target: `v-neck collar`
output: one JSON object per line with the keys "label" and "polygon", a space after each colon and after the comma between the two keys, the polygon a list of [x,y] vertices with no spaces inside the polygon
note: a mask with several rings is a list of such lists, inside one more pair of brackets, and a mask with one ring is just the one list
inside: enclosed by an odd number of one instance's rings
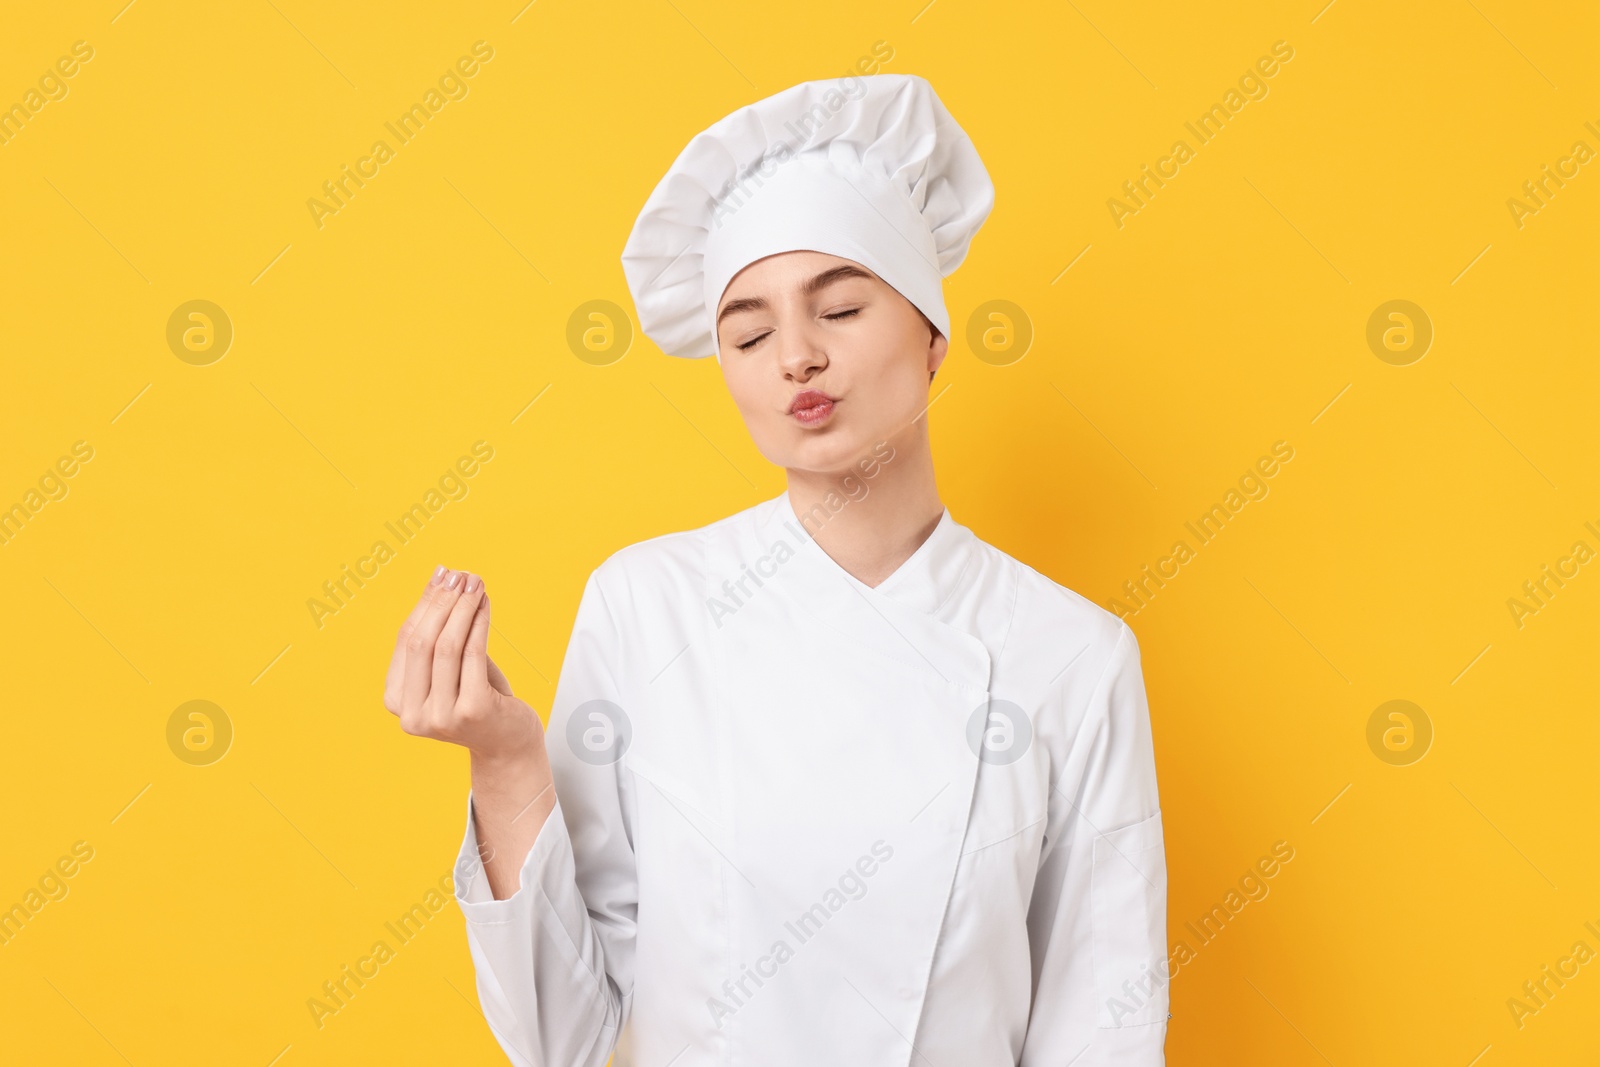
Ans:
{"label": "v-neck collar", "polygon": [[811,542],[805,550],[817,553],[820,563],[864,593],[882,595],[924,614],[935,616],[958,586],[971,561],[974,537],[968,529],[955,521],[946,506],[932,532],[890,576],[876,586],[869,586],[852,575],[829,556],[813,538],[810,529],[800,523],[787,489],[769,502],[762,526],[780,525]]}

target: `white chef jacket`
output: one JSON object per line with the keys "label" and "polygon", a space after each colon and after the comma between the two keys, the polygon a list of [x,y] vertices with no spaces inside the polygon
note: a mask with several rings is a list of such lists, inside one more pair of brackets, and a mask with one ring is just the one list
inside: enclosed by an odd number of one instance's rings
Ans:
{"label": "white chef jacket", "polygon": [[471,800],[455,875],[482,1007],[493,1033],[514,1065],[616,1067],[890,1067],[1150,1067],[1162,1064],[1168,1009],[1165,931],[1166,870],[1149,717],[1136,640],[1122,620],[980,540],[945,512],[931,535],[889,579],[871,589],[844,571],[809,537],[784,494],[707,527],[646,540],[611,555],[586,582],[545,735],[558,798],[506,900],[492,900],[479,856]]}

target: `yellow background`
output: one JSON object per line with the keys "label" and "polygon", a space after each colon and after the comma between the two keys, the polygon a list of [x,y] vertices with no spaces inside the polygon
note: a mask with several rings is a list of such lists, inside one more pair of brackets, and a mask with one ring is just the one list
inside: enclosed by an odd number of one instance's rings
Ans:
{"label": "yellow background", "polygon": [[[5,744],[0,747],[0,906],[10,907],[78,840],[96,854],[0,953],[0,1059],[29,1064],[502,1063],[479,1013],[459,912],[449,906],[319,1030],[305,1004],[449,870],[465,819],[465,754],[404,736],[379,699],[394,630],[437,562],[483,572],[497,606],[491,651],[529,702],[546,710],[583,579],[607,554],[634,540],[711,521],[782,490],[745,435],[712,361],[672,361],[639,336],[621,361],[596,367],[567,348],[567,317],[590,299],[631,306],[617,258],[639,206],[687,138],[732,109],[803,80],[842,75],[883,40],[894,53],[882,70],[926,75],[977,144],[997,185],[997,208],[946,292],[957,335],[931,414],[943,493],[956,519],[1054,579],[1105,604],[1281,439],[1296,456],[1138,615],[1166,821],[1173,941],[1281,839],[1296,856],[1174,979],[1171,1064],[1577,1064],[1595,1053],[1600,963],[1590,963],[1519,1030],[1505,1003],[1600,924],[1595,772],[1600,564],[1591,562],[1519,629],[1505,602],[1581,539],[1600,550],[1595,311],[1600,163],[1591,162],[1520,229],[1505,202],[1600,125],[1599,18],[1591,5],[1480,0],[1193,5],[737,4],[698,0],[370,5],[110,1],[9,11],[0,44],[0,105],[19,99],[79,39],[96,53],[0,152],[1,507],[16,503],[80,439],[95,455],[0,553]],[[496,450],[469,487],[320,629],[305,605],[479,439]],[[1106,203],[1281,39],[1295,57],[1120,230]],[[320,230],[306,205],[480,39],[495,57]],[[978,360],[963,336],[975,307],[999,298],[1022,307],[1036,332],[1025,358],[1000,367]],[[222,706],[236,735],[220,763],[190,767],[167,748],[167,718],[194,698]],[[1367,747],[1367,718],[1391,698],[1424,708],[1436,735],[1420,763],[1391,767]],[[1432,350],[1408,367],[1380,362],[1364,338],[1374,308],[1413,300],[1434,323]],[[193,298],[221,305],[236,333],[221,361],[194,367],[167,347],[168,316]]]}

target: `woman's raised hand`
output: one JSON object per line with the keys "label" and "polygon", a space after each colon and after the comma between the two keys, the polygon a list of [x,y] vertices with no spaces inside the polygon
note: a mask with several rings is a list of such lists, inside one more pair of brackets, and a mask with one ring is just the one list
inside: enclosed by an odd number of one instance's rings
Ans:
{"label": "woman's raised hand", "polygon": [[556,801],[541,722],[534,710],[512,694],[510,683],[486,654],[491,610],[480,576],[440,567],[400,630],[387,675],[383,702],[407,733],[462,745],[471,752],[473,826],[483,867],[493,898],[505,899],[518,892],[521,868]]}
{"label": "woman's raised hand", "polygon": [[486,653],[491,608],[480,576],[440,566],[399,632],[385,683],[384,704],[407,733],[454,743],[468,748],[477,760],[514,762],[542,754],[543,730],[536,712],[513,695],[507,679]]}

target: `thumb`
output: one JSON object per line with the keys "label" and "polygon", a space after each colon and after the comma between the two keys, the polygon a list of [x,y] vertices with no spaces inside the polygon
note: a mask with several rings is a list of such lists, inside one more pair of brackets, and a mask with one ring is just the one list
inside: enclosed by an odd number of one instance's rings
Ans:
{"label": "thumb", "polygon": [[488,682],[490,687],[504,696],[509,697],[513,696],[512,688],[508,680],[496,663],[490,658],[488,665]]}

